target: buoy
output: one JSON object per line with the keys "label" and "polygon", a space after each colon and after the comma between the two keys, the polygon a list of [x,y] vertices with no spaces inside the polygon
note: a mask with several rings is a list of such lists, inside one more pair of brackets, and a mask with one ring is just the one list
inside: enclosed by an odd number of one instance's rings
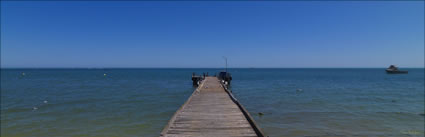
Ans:
{"label": "buoy", "polygon": [[25,73],[22,73],[22,76],[25,76]]}
{"label": "buoy", "polygon": [[264,114],[260,112],[259,113],[258,112],[259,116],[263,116]]}
{"label": "buoy", "polygon": [[106,73],[104,73],[104,76],[106,76]]}
{"label": "buoy", "polygon": [[42,102],[46,103],[44,104],[47,104],[49,102],[46,100]]}

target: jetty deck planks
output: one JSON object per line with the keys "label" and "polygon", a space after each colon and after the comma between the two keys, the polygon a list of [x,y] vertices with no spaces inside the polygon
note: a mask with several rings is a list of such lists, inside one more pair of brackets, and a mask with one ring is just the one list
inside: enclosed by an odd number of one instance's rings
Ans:
{"label": "jetty deck planks", "polygon": [[253,125],[247,120],[252,117],[244,115],[243,110],[232,99],[222,86],[216,77],[206,77],[192,95],[179,109],[170,120],[168,124],[161,133],[160,137],[201,137],[220,137],[233,136],[256,137],[258,136],[254,129]]}

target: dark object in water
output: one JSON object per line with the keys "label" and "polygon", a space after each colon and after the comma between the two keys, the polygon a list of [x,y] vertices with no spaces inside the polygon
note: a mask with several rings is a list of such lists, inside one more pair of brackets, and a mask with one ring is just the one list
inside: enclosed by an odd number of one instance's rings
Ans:
{"label": "dark object in water", "polygon": [[425,116],[425,114],[423,113],[418,115]]}
{"label": "dark object in water", "polygon": [[389,74],[406,74],[409,72],[407,71],[399,70],[398,67],[397,67],[394,65],[390,65],[390,67],[386,69],[386,72]]}
{"label": "dark object in water", "polygon": [[263,116],[264,114],[260,112],[258,114],[259,116]]}

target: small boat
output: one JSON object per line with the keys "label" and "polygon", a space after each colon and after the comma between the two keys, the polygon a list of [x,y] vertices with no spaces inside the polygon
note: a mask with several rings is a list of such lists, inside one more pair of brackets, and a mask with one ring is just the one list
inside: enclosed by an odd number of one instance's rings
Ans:
{"label": "small boat", "polygon": [[386,69],[386,72],[389,74],[405,74],[409,72],[407,71],[399,70],[398,67],[397,67],[394,65],[390,65],[390,67]]}

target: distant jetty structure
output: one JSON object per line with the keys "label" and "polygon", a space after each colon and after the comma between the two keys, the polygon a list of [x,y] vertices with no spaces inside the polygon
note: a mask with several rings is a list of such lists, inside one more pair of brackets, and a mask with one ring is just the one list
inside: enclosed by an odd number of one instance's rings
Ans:
{"label": "distant jetty structure", "polygon": [[239,102],[228,88],[230,84],[231,76],[227,71],[225,72],[221,72],[215,76],[208,76],[208,74],[197,76],[193,73],[192,78],[194,85],[198,86],[185,103],[178,109],[160,134],[160,137],[231,137],[239,136],[254,137],[264,137],[263,133],[249,113]]}

